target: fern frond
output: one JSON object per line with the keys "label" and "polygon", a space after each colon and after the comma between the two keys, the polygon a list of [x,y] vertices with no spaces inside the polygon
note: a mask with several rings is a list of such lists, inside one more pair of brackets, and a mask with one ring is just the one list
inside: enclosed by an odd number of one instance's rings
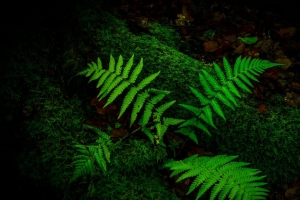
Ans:
{"label": "fern frond", "polygon": [[155,105],[165,97],[165,95],[163,94],[159,94],[155,96],[149,100],[150,101],[146,103],[145,107],[144,112],[139,123],[142,126],[146,125],[149,121],[152,114],[152,111]]}
{"label": "fern frond", "polygon": [[134,54],[132,56],[126,64],[125,68],[123,70],[122,77],[123,79],[127,79],[130,71],[133,64]]}
{"label": "fern frond", "polygon": [[142,57],[139,63],[135,69],[133,70],[132,74],[129,79],[130,84],[131,83],[135,83],[135,82],[143,67],[143,60]]}
{"label": "fern frond", "polygon": [[109,70],[111,73],[115,71],[115,60],[111,54],[110,55],[110,59],[108,72]]}
{"label": "fern frond", "polygon": [[140,82],[137,87],[140,91],[141,90],[152,81],[160,74],[160,71],[158,71],[158,72],[147,77]]}
{"label": "fern frond", "polygon": [[[265,60],[246,58],[241,59],[241,57],[237,57],[233,70],[225,57],[223,57],[223,62],[226,76],[218,65],[219,64],[213,63],[213,64],[218,80],[205,70],[202,70],[199,74],[199,79],[202,86],[204,90],[204,95],[193,87],[189,87],[192,92],[200,102],[201,106],[197,107],[190,105],[182,104],[178,104],[181,106],[189,110],[194,113],[197,118],[201,119],[211,126],[215,127],[212,120],[212,114],[210,108],[221,117],[226,120],[220,104],[224,104],[234,110],[237,105],[236,97],[241,97],[237,88],[235,85],[244,90],[248,92],[252,91],[248,88],[253,86],[252,81],[259,81],[255,76],[259,75],[266,69],[273,67],[283,65],[278,63],[272,63]],[[204,125],[198,121],[197,122],[193,119],[191,119],[182,124],[181,126],[194,125],[192,126],[198,125],[199,128],[208,132]]]}
{"label": "fern frond", "polygon": [[106,162],[110,163],[110,152],[108,146],[112,144],[110,137],[107,133],[103,132],[97,128],[90,125],[85,125],[84,128],[91,130],[96,133],[97,133],[99,137],[96,141],[99,144],[95,145],[86,145],[78,144],[74,145],[79,153],[79,154],[75,155],[74,158],[73,164],[75,168],[73,175],[70,180],[70,183],[74,181],[78,178],[82,176],[86,176],[89,175],[94,176],[96,171],[96,163],[101,168],[103,172],[106,172],[107,168],[107,166]]}
{"label": "fern frond", "polygon": [[177,133],[182,133],[180,134],[187,136],[193,141],[197,144],[198,144],[198,140],[194,131],[189,128],[181,128],[175,131]]}
{"label": "fern frond", "polygon": [[86,149],[86,151],[82,150],[86,147],[83,145],[76,145],[77,149],[83,154],[74,156],[74,160],[73,164],[75,167],[75,169],[73,175],[70,180],[69,183],[71,183],[77,179],[82,176],[93,175],[94,173],[94,165],[93,165],[91,157],[90,158],[89,153]]}
{"label": "fern frond", "polygon": [[199,187],[196,200],[200,198],[208,189],[212,187],[210,198],[210,200],[216,199],[219,194],[219,199],[224,199],[227,197],[231,199],[264,199],[268,192],[268,190],[260,187],[266,183],[258,181],[266,176],[257,176],[258,170],[249,168],[242,168],[250,163],[238,162],[231,161],[237,158],[237,156],[220,155],[213,157],[198,157],[198,155],[194,155],[186,159],[179,161],[168,161],[164,166],[173,170],[171,177],[181,173],[176,182],[192,177],[196,177],[186,194],[189,194]]}
{"label": "fern frond", "polygon": [[165,111],[167,109],[171,106],[177,101],[175,100],[170,102],[169,102],[162,105],[157,108],[156,107],[156,112],[153,114],[153,118],[154,122],[161,122],[161,117]]}
{"label": "fern frond", "polygon": [[148,91],[144,91],[143,93],[138,94],[137,99],[136,97],[136,102],[134,104],[131,116],[130,123],[130,127],[131,127],[136,119],[138,114],[141,110],[146,100],[150,95]]}

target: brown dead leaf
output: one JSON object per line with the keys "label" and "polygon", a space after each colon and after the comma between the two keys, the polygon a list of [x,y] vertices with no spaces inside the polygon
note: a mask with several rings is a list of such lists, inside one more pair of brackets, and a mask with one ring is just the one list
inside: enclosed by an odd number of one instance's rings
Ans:
{"label": "brown dead leaf", "polygon": [[300,98],[299,95],[293,92],[287,92],[284,98],[284,100],[288,106],[294,107],[298,107],[300,102]]}
{"label": "brown dead leaf", "polygon": [[240,43],[238,47],[234,50],[234,53],[239,54],[243,54],[243,53],[245,49],[245,43],[241,42],[243,43]]}
{"label": "brown dead leaf", "polygon": [[237,37],[236,33],[234,32],[231,33],[223,34],[224,39],[231,43],[234,42],[236,42],[238,40]]}
{"label": "brown dead leaf", "polygon": [[280,67],[285,70],[289,68],[292,64],[291,60],[288,58],[277,58],[275,61],[275,62],[284,64],[285,65],[281,66]]}
{"label": "brown dead leaf", "polygon": [[261,114],[265,113],[267,110],[267,106],[264,104],[260,104],[258,108],[258,113]]}
{"label": "brown dead leaf", "polygon": [[113,103],[111,104],[110,104],[104,108],[105,103],[106,105],[107,99],[108,98],[101,99],[103,100],[98,101],[98,100],[96,97],[92,99],[90,104],[92,105],[90,106],[95,106],[96,109],[98,114],[103,115],[109,114],[112,110],[116,110],[117,109],[117,105]]}
{"label": "brown dead leaf", "polygon": [[213,41],[206,41],[208,42],[204,42],[203,45],[206,52],[213,52],[217,50],[219,46],[217,42]]}
{"label": "brown dead leaf", "polygon": [[185,16],[186,21],[189,22],[193,22],[194,20],[194,18],[188,13],[187,8],[184,4],[182,7],[182,15]]}
{"label": "brown dead leaf", "polygon": [[214,22],[218,22],[226,19],[226,15],[222,12],[218,11],[214,11],[213,13],[212,11],[212,19],[210,19]]}
{"label": "brown dead leaf", "polygon": [[259,58],[260,54],[257,50],[258,49],[249,50],[247,49],[245,50],[243,55],[246,57],[257,58]]}
{"label": "brown dead leaf", "polygon": [[269,51],[269,49],[271,49],[272,40],[268,39],[263,39],[265,40],[261,40],[256,43],[253,47],[256,48],[260,48],[263,52],[268,53]]}
{"label": "brown dead leaf", "polygon": [[107,122],[102,120],[98,121],[94,120],[90,120],[86,122],[88,123],[86,124],[94,126],[101,129],[102,130],[103,130],[107,129],[108,125],[108,123]]}
{"label": "brown dead leaf", "polygon": [[110,136],[113,141],[115,141],[125,136],[128,132],[126,129],[122,128],[115,128],[110,131]]}
{"label": "brown dead leaf", "polygon": [[289,184],[289,188],[285,191],[285,199],[290,200],[297,200],[299,196],[296,194],[299,193],[300,189],[300,180],[298,179],[296,179]]}
{"label": "brown dead leaf", "polygon": [[290,88],[297,91],[300,91],[300,83],[298,82],[293,82],[290,84]]}
{"label": "brown dead leaf", "polygon": [[294,27],[288,27],[286,28],[282,28],[278,31],[277,32],[281,37],[282,38],[286,38],[292,36],[296,30],[296,28]]}

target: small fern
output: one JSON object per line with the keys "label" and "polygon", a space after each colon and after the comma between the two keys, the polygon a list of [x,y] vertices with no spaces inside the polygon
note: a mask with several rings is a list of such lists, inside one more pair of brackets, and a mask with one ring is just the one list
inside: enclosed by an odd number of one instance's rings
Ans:
{"label": "small fern", "polygon": [[221,68],[215,63],[213,63],[215,71],[219,80],[205,70],[202,70],[199,74],[199,79],[202,86],[204,90],[204,94],[203,94],[193,87],[189,87],[192,92],[197,98],[200,102],[200,106],[195,106],[184,104],[178,104],[185,108],[194,113],[195,117],[191,118],[180,125],[180,127],[190,126],[194,126],[202,130],[209,135],[211,135],[207,128],[202,122],[203,121],[207,124],[215,128],[216,128],[212,117],[213,111],[225,120],[226,119],[220,105],[222,103],[234,110],[237,105],[236,98],[241,96],[235,84],[244,91],[250,92],[252,91],[248,88],[253,86],[250,80],[257,81],[259,80],[254,76],[257,76],[267,69],[273,67],[283,65],[278,63],[273,63],[266,60],[256,59],[258,58],[252,59],[250,57],[241,59],[241,55],[235,62],[233,72],[229,63],[225,57],[223,57],[223,61],[226,74],[226,77]]}
{"label": "small fern", "polygon": [[[175,100],[164,104],[157,108],[155,108],[155,112],[153,112],[153,120],[154,126],[149,127],[148,129],[145,125],[149,122],[150,118],[150,114],[149,116],[150,111],[147,111],[147,106],[144,114],[141,119],[139,123],[142,127],[142,131],[148,136],[152,143],[154,143],[154,138],[155,140],[155,144],[161,144],[162,146],[166,146],[165,145],[161,139],[162,139],[167,130],[170,124],[171,125],[176,125],[181,123],[185,120],[179,119],[162,117],[163,113],[171,106],[176,102]],[[156,101],[155,97],[151,102],[153,103],[148,103],[148,108],[151,109],[153,108],[156,102]],[[155,128],[156,130],[156,134],[151,133],[150,129],[151,130]],[[156,96],[159,97],[159,96],[160,95]],[[158,97],[157,100],[159,99]]]}
{"label": "small fern", "polygon": [[238,157],[238,156],[219,155],[214,157],[198,157],[198,155],[194,155],[181,161],[176,161],[172,160],[164,164],[164,166],[173,170],[170,176],[172,177],[178,174],[181,174],[175,182],[178,182],[187,178],[195,177],[187,193],[188,195],[200,186],[196,199],[196,200],[200,198],[208,189],[212,187],[210,196],[210,200],[214,200],[218,196],[218,200],[224,200],[227,196],[230,199],[241,199],[245,200],[264,199],[268,192],[268,190],[261,187],[267,183],[263,182],[259,182],[266,176],[256,176],[261,171],[254,169],[242,167],[249,165],[249,163],[231,161]]}
{"label": "small fern", "polygon": [[85,176],[93,176],[97,173],[96,168],[98,166],[103,170],[101,171],[106,172],[107,168],[106,162],[110,162],[110,152],[108,148],[108,146],[112,144],[111,140],[109,135],[92,126],[86,125],[86,128],[90,129],[97,133],[99,137],[97,141],[96,140],[97,145],[88,145],[78,144],[74,145],[79,153],[79,154],[75,155],[74,158],[73,164],[75,168],[73,175],[70,180],[69,183],[71,183],[80,177]]}

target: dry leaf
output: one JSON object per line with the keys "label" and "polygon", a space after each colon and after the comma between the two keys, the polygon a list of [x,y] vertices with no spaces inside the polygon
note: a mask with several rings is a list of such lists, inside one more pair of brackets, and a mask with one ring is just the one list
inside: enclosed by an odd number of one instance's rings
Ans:
{"label": "dry leaf", "polygon": [[244,43],[240,43],[240,44],[234,51],[234,53],[241,54],[244,52],[245,48],[245,44]]}
{"label": "dry leaf", "polygon": [[183,5],[182,8],[182,15],[185,16],[186,21],[189,22],[195,21],[194,20],[194,18],[189,14],[185,5]]}
{"label": "dry leaf", "polygon": [[292,63],[290,59],[288,58],[277,58],[275,61],[275,62],[284,64],[284,65],[280,67],[285,70],[292,65]]}
{"label": "dry leaf", "polygon": [[267,106],[264,104],[260,104],[258,108],[258,113],[262,114],[266,112],[267,110]]}
{"label": "dry leaf", "polygon": [[280,38],[284,38],[292,36],[296,30],[296,28],[294,27],[286,27],[288,28],[283,28],[276,32],[282,37]]}
{"label": "dry leaf", "polygon": [[123,137],[127,134],[127,130],[123,128],[115,128],[110,131],[110,136],[113,141],[115,141]]}
{"label": "dry leaf", "polygon": [[213,52],[217,50],[219,45],[218,44],[217,42],[213,41],[207,41],[206,43],[205,41],[203,45],[206,52]]}
{"label": "dry leaf", "polygon": [[285,97],[284,98],[284,102],[285,100],[286,104],[292,107],[298,107],[300,100],[300,99],[299,95],[293,92],[287,92]]}

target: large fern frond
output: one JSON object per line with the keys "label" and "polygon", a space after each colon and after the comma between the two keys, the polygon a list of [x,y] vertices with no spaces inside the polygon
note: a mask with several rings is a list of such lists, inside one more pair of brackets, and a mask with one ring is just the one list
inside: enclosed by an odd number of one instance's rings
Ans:
{"label": "large fern frond", "polygon": [[195,177],[187,193],[188,195],[197,188],[199,188],[197,195],[196,200],[200,198],[208,189],[212,188],[210,196],[210,200],[214,200],[218,196],[218,200],[224,200],[227,196],[230,199],[243,199],[247,200],[262,199],[268,194],[268,190],[261,187],[267,183],[259,181],[266,176],[257,176],[260,171],[249,168],[243,168],[250,163],[238,162],[231,161],[238,157],[236,156],[219,155],[214,157],[198,157],[198,155],[194,155],[181,161],[176,161],[172,160],[167,162],[164,166],[173,170],[170,176],[172,177],[178,174],[181,174],[175,182],[178,182],[187,178]]}
{"label": "large fern frond", "polygon": [[[131,104],[133,108],[130,122],[130,126],[132,126],[143,107],[144,107],[144,114],[142,118],[144,120],[144,124],[146,124],[153,113],[152,112],[153,107],[155,98],[162,98],[166,95],[170,93],[169,91],[158,90],[154,89],[145,89],[160,73],[160,71],[156,73],[152,74],[147,77],[143,79],[137,84],[136,81],[143,68],[143,60],[142,58],[136,67],[131,71],[133,65],[134,56],[133,54],[122,70],[123,60],[122,55],[120,55],[116,65],[115,60],[111,54],[110,56],[110,60],[108,69],[103,69],[101,60],[98,57],[97,63],[93,62],[88,64],[89,68],[78,73],[78,75],[84,75],[87,77],[91,76],[90,81],[94,80],[98,80],[97,86],[100,90],[97,96],[100,100],[108,96],[108,100],[104,106],[105,107],[112,103],[116,98],[122,94],[125,94],[120,110],[118,118],[122,116]],[[150,97],[155,95],[160,97]]]}
{"label": "large fern frond", "polygon": [[[225,120],[226,120],[223,112],[221,108],[221,104],[224,104],[230,108],[234,110],[237,105],[236,97],[241,97],[237,88],[238,87],[244,90],[244,91],[251,92],[250,87],[253,87],[251,81],[259,81],[255,76],[257,76],[267,69],[273,67],[283,65],[278,63],[273,63],[266,60],[246,58],[246,57],[242,59],[240,55],[237,59],[234,65],[233,71],[229,63],[225,57],[223,57],[223,61],[226,74],[226,76],[217,63],[213,63],[214,69],[216,73],[217,79],[215,77],[205,70],[202,70],[199,74],[199,78],[200,82],[204,90],[204,94],[191,86],[190,89],[200,102],[200,106],[193,106],[185,104],[178,104],[181,106],[189,110],[194,113],[197,118],[202,120],[212,127],[216,128],[213,121],[212,116],[212,110]],[[183,123],[180,127],[188,126],[191,125],[200,128],[209,134],[208,130],[204,126],[200,121],[193,118],[191,120],[187,120],[187,122]]]}

